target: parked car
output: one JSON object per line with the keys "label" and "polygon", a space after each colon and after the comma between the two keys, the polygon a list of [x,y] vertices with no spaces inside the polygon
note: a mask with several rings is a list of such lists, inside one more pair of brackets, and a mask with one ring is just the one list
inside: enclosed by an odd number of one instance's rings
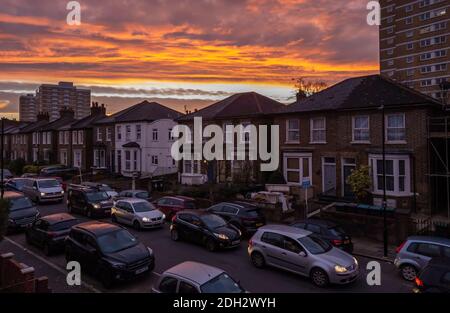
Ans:
{"label": "parked car", "polygon": [[101,191],[96,188],[89,187],[80,185],[71,184],[68,188],[67,205],[69,213],[80,213],[85,215],[90,218],[95,217],[99,217],[110,216],[111,210],[113,206],[113,201],[105,191]]}
{"label": "parked car", "polygon": [[242,232],[238,228],[228,223],[222,218],[220,216],[203,211],[197,210],[185,210],[177,213],[173,218],[170,228],[172,240],[177,241],[181,239],[204,245],[209,251],[214,251],[218,249],[229,248],[233,248],[240,245]]}
{"label": "parked car", "polygon": [[150,202],[152,199],[152,198],[148,192],[149,191],[143,190],[124,190],[119,193],[117,197],[120,198],[136,198],[145,200]]}
{"label": "parked car", "polygon": [[0,180],[1,182],[5,182],[5,181],[14,177],[11,172],[10,170],[6,169],[0,169]]}
{"label": "parked car", "polygon": [[43,249],[44,253],[48,256],[55,252],[64,251],[64,241],[69,232],[72,227],[80,223],[81,221],[71,215],[64,213],[60,213],[39,218],[31,225],[26,229],[26,243],[35,245]]}
{"label": "parked car", "polygon": [[427,266],[429,261],[433,258],[446,257],[450,257],[450,239],[440,238],[441,237],[418,236],[411,236],[396,249],[397,255],[394,262],[395,266],[399,269],[403,278],[408,281],[413,281],[419,272]]}
{"label": "parked car", "polygon": [[225,219],[226,221],[240,229],[244,234],[251,234],[255,232],[260,227],[265,225],[265,218],[263,214],[259,208],[254,205],[244,202],[236,201],[234,202],[225,202],[214,205],[207,209],[207,211],[218,215]]}
{"label": "parked car", "polygon": [[62,188],[66,193],[67,189],[67,185],[61,177],[46,177],[48,178],[52,178],[57,180],[60,184]]}
{"label": "parked car", "polygon": [[167,220],[171,220],[174,215],[178,212],[184,210],[197,209],[194,199],[189,197],[181,196],[166,196],[168,197],[163,197],[158,200],[154,203],[157,209],[164,213],[166,216]]}
{"label": "parked car", "polygon": [[34,222],[40,216],[39,212],[28,197],[21,193],[12,191],[4,191],[4,199],[7,199],[10,203],[8,222],[8,231],[14,231],[24,229]]}
{"label": "parked car", "polygon": [[204,264],[190,261],[187,261],[177,265],[165,271],[160,277],[157,283],[152,289],[153,292],[158,293],[183,294],[212,293],[220,293],[224,294],[233,293],[244,293],[245,291],[231,276],[224,271],[218,268]]}
{"label": "parked car", "polygon": [[48,177],[52,176],[56,176],[61,177],[65,179],[70,178],[76,175],[79,175],[79,169],[77,168],[72,167],[68,167],[64,165],[50,165],[52,166],[47,166],[40,169],[39,174],[41,176]]}
{"label": "parked car", "polygon": [[29,178],[25,183],[22,190],[24,194],[28,196],[31,200],[37,203],[48,202],[62,202],[64,197],[64,191],[61,185],[58,180],[50,178]]}
{"label": "parked car", "polygon": [[65,240],[66,245],[65,254],[67,262],[74,261],[78,261],[81,265],[83,269],[90,270],[95,274],[99,275],[102,282],[105,287],[111,287],[116,281],[132,279],[139,275],[150,272],[154,269],[155,263],[155,259],[152,249],[143,245],[131,234],[125,229],[117,225],[95,221],[91,221],[85,223],[79,224],[71,228],[69,235]]}
{"label": "parked car", "polygon": [[267,265],[285,270],[308,277],[309,277],[315,286],[324,287],[330,284],[347,284],[355,281],[359,275],[359,268],[357,260],[353,256],[342,250],[334,247],[311,232],[306,230],[294,227],[282,225],[268,225],[260,228],[250,240],[248,246],[248,253],[252,262],[255,267],[261,268]]}
{"label": "parked car", "polygon": [[310,231],[322,239],[330,243],[334,246],[343,250],[349,253],[353,253],[353,244],[350,235],[348,235],[342,227],[335,223],[330,221],[318,219],[307,219],[294,222],[289,226],[296,227]]}
{"label": "parked car", "polygon": [[109,186],[105,184],[92,182],[85,182],[81,183],[81,185],[89,187],[99,189],[97,190],[103,191],[107,193],[109,197],[113,198],[118,196],[118,194],[114,189]]}
{"label": "parked car", "polygon": [[435,258],[429,261],[429,263],[415,279],[415,287],[413,288],[413,292],[418,293],[450,293],[450,258]]}
{"label": "parked car", "polygon": [[22,192],[24,187],[26,183],[26,179],[24,178],[14,178],[7,180],[5,183],[5,189],[12,191]]}
{"label": "parked car", "polygon": [[126,199],[121,199],[115,202],[114,206],[112,207],[111,216],[113,222],[117,222],[126,224],[132,226],[136,229],[139,230],[143,228],[150,228],[163,227],[165,219],[165,215],[160,211],[155,208],[154,205],[145,200],[140,199],[136,198],[124,198]]}

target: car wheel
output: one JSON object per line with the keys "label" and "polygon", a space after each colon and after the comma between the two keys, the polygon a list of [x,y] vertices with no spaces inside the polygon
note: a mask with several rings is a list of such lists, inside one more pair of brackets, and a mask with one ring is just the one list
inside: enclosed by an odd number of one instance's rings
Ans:
{"label": "car wheel", "polygon": [[206,242],[206,247],[208,251],[213,252],[217,249],[217,245],[215,241],[212,239],[208,239]]}
{"label": "car wheel", "polygon": [[251,255],[251,260],[254,266],[258,268],[263,268],[265,265],[265,261],[264,257],[261,253],[257,252],[253,252]]}
{"label": "car wheel", "polygon": [[113,223],[118,223],[117,218],[114,213],[113,215],[112,213],[111,219]]}
{"label": "car wheel", "polygon": [[180,238],[179,235],[178,231],[176,229],[172,229],[171,232],[171,239],[174,241],[179,241]]}
{"label": "car wheel", "polygon": [[44,243],[43,247],[43,251],[46,256],[50,256],[51,255],[51,251],[50,248],[47,243]]}
{"label": "car wheel", "polygon": [[327,273],[323,270],[319,268],[313,268],[311,272],[310,277],[314,285],[315,285],[322,288],[327,286],[329,283],[329,279]]}
{"label": "car wheel", "polygon": [[112,287],[114,283],[114,279],[110,271],[105,269],[101,273],[101,281],[103,286],[107,289],[108,289]]}
{"label": "car wheel", "polygon": [[141,226],[139,222],[138,221],[134,221],[133,226],[137,231],[140,231],[141,230]]}
{"label": "car wheel", "polygon": [[409,264],[406,264],[402,266],[400,270],[403,278],[408,281],[412,281],[416,278],[417,274],[417,269],[413,266]]}

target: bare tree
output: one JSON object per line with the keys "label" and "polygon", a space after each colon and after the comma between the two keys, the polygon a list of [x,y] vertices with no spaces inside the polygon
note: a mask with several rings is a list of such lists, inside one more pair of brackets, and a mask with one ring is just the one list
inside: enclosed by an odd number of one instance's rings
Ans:
{"label": "bare tree", "polygon": [[295,88],[297,99],[298,100],[300,100],[311,96],[316,93],[320,92],[328,87],[328,85],[325,81],[319,80],[312,81],[308,80],[303,77],[298,77],[300,78],[294,78],[293,80],[295,83]]}

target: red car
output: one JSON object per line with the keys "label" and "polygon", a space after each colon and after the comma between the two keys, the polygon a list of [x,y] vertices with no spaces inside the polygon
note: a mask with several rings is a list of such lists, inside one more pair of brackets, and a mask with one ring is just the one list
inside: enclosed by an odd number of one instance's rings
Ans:
{"label": "red car", "polygon": [[171,219],[177,212],[188,209],[196,209],[195,199],[183,196],[167,196],[161,198],[154,203],[157,209],[164,213],[166,216],[166,218],[169,222]]}

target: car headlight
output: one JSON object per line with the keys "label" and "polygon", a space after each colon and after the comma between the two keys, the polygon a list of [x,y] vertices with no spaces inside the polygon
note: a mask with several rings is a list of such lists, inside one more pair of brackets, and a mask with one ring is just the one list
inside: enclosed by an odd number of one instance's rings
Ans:
{"label": "car headlight", "polygon": [[142,220],[144,222],[150,222],[150,219],[146,217],[143,217]]}
{"label": "car headlight", "polygon": [[164,213],[162,216],[163,221],[164,220],[166,219],[166,215]]}
{"label": "car headlight", "polygon": [[95,209],[99,209],[102,207],[98,204],[94,204],[93,206]]}
{"label": "car headlight", "polygon": [[63,191],[62,189],[61,194],[64,194],[64,190]]}
{"label": "car headlight", "polygon": [[8,219],[8,222],[11,224],[15,224],[15,221],[12,219]]}
{"label": "car headlight", "polygon": [[215,236],[220,239],[225,240],[229,240],[229,237],[228,236],[224,234],[214,233]]}
{"label": "car headlight", "polygon": [[337,274],[338,273],[343,273],[347,272],[347,269],[345,267],[338,265],[337,264],[334,268]]}
{"label": "car headlight", "polygon": [[357,267],[358,265],[358,261],[354,256],[353,258],[356,265]]}
{"label": "car headlight", "polygon": [[41,196],[45,196],[47,194],[43,192],[40,193]]}
{"label": "car headlight", "polygon": [[151,256],[153,256],[153,250],[149,247],[147,247],[148,250]]}

